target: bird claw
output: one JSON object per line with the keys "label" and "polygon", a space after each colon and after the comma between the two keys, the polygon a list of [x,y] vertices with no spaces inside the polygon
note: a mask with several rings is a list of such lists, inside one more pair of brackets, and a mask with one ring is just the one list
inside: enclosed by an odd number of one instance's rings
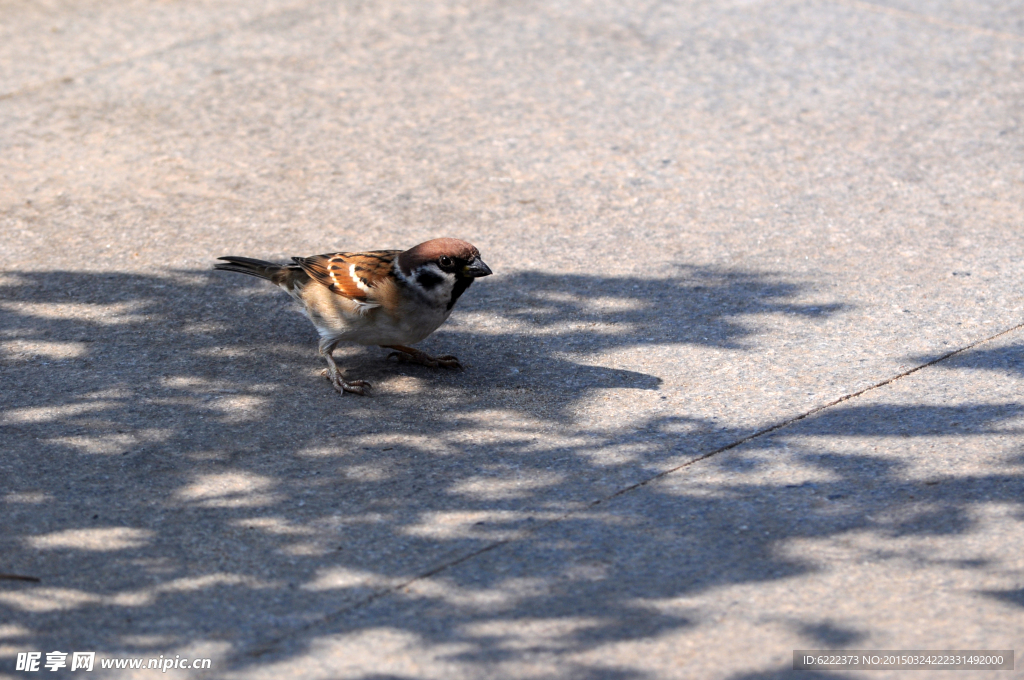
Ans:
{"label": "bird claw", "polygon": [[449,355],[434,357],[421,351],[417,351],[414,353],[409,353],[402,351],[396,351],[389,354],[387,359],[395,358],[401,363],[414,363],[426,366],[432,368],[436,368],[440,367],[450,369],[465,370],[455,356]]}
{"label": "bird claw", "polygon": [[345,382],[340,375],[332,375],[328,369],[324,369],[321,373],[322,376],[327,378],[338,393],[343,395],[347,392],[363,396],[367,396],[366,390],[373,388],[370,382],[363,380],[356,380]]}
{"label": "bird claw", "polygon": [[456,357],[452,355],[444,355],[435,358],[436,363],[440,366],[445,368],[461,370],[465,370],[464,368]]}

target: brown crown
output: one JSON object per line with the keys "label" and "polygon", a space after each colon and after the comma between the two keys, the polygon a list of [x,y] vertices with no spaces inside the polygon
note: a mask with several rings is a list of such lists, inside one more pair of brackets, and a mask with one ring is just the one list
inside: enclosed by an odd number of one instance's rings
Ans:
{"label": "brown crown", "polygon": [[446,255],[453,259],[469,262],[480,256],[478,249],[466,241],[450,238],[438,238],[420,244],[400,254],[398,258],[398,263],[403,273],[408,275],[419,266],[427,262],[435,261],[442,256]]}

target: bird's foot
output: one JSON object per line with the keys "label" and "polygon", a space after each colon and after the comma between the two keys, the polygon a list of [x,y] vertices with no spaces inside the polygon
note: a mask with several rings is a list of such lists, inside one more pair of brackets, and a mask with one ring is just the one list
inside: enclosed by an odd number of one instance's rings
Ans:
{"label": "bird's foot", "polygon": [[439,356],[435,357],[416,349],[403,347],[391,347],[397,350],[388,355],[387,359],[395,358],[401,363],[414,363],[433,368],[440,367],[450,369],[465,370],[455,356],[449,355]]}
{"label": "bird's foot", "polygon": [[363,396],[367,396],[366,390],[372,388],[371,383],[363,380],[344,381],[338,372],[333,373],[328,369],[324,369],[320,374],[329,380],[334,388],[339,394],[343,394],[347,392]]}

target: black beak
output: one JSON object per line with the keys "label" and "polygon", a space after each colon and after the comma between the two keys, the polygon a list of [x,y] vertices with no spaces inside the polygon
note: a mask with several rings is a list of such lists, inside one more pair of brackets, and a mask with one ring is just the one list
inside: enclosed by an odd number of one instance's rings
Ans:
{"label": "black beak", "polygon": [[487,276],[492,274],[492,270],[477,256],[473,261],[466,265],[462,270],[462,276],[470,278],[475,278]]}

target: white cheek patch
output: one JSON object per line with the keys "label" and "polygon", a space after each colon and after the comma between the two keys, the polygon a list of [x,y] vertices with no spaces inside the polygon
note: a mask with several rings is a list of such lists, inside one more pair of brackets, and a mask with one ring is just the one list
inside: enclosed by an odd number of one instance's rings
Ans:
{"label": "white cheek patch", "polygon": [[[455,282],[455,276],[442,270],[432,263],[419,271],[423,272],[413,277],[420,289],[421,295],[434,306],[446,306],[451,296],[451,292]],[[427,275],[428,282],[422,281],[423,274]]]}

